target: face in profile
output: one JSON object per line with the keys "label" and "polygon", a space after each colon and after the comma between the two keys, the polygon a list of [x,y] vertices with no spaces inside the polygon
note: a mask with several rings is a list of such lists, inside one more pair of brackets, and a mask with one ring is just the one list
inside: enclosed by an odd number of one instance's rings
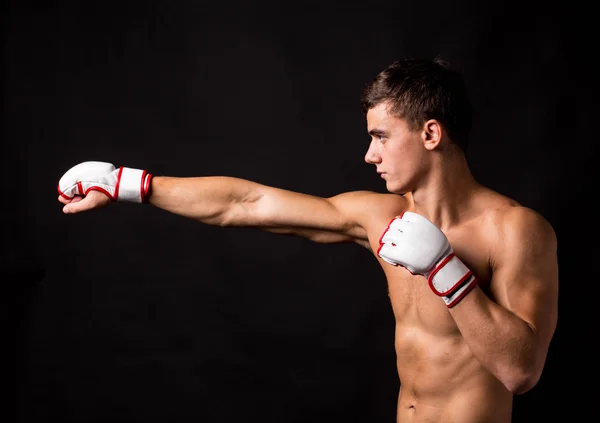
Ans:
{"label": "face in profile", "polygon": [[367,127],[371,140],[365,159],[367,163],[375,165],[377,171],[385,181],[387,190],[393,193],[401,194],[413,190],[419,177],[426,171],[426,150],[423,143],[422,131],[411,131],[406,121],[389,113],[388,103],[382,103],[367,111]]}

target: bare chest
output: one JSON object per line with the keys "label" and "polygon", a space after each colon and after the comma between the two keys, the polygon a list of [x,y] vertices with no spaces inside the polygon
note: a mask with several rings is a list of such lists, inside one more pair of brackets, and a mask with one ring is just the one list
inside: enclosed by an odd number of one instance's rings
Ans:
{"label": "bare chest", "polygon": [[[417,275],[413,275],[403,267],[395,267],[378,258],[387,278],[389,295],[398,326],[407,327],[418,327],[430,333],[439,335],[459,332],[442,299],[432,292],[425,277]],[[489,253],[491,246],[480,227],[476,225],[470,225],[452,231],[446,235],[456,254],[473,272],[479,280],[479,287],[489,295],[488,287],[492,272],[489,263]]]}

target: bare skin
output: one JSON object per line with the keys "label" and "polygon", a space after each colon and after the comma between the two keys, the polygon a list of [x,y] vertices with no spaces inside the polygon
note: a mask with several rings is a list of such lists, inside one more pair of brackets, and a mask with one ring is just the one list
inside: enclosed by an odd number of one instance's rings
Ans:
{"label": "bare skin", "polygon": [[[539,214],[477,183],[469,172],[464,155],[451,145],[441,125],[433,119],[417,131],[409,131],[403,120],[389,115],[384,104],[369,111],[367,120],[372,139],[365,160],[377,167],[391,193],[351,192],[328,198],[321,198],[266,186],[242,179],[225,177],[202,177],[190,178],[154,177],[149,203],[157,207],[210,225],[260,228],[275,233],[302,236],[320,243],[355,242],[371,251],[384,269],[396,322],[395,343],[398,373],[401,385],[397,410],[397,422],[511,423],[513,395],[526,392],[534,387],[540,378],[557,321],[558,271],[555,234],[549,223]],[[443,230],[457,255],[477,276],[480,283],[455,306],[449,309],[441,299],[431,291],[424,277],[410,274],[405,268],[391,266],[377,256],[380,237],[390,220],[405,211],[421,213]],[[77,197],[70,201],[60,197],[65,213],[74,213],[108,205],[110,200],[100,192],[91,191],[85,198]]]}

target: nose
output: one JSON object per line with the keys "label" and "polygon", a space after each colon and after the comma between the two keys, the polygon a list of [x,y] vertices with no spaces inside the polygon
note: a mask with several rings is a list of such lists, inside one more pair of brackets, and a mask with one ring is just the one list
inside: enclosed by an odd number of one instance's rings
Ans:
{"label": "nose", "polygon": [[366,163],[371,164],[375,164],[380,163],[380,156],[378,152],[374,142],[372,140],[367,151],[364,158]]}

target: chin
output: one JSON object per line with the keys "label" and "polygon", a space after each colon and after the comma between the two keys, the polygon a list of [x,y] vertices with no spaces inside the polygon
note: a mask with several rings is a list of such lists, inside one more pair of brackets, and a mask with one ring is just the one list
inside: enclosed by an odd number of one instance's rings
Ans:
{"label": "chin", "polygon": [[401,186],[397,186],[388,183],[387,185],[386,183],[386,188],[390,193],[402,195],[406,194],[409,190],[405,187]]}

